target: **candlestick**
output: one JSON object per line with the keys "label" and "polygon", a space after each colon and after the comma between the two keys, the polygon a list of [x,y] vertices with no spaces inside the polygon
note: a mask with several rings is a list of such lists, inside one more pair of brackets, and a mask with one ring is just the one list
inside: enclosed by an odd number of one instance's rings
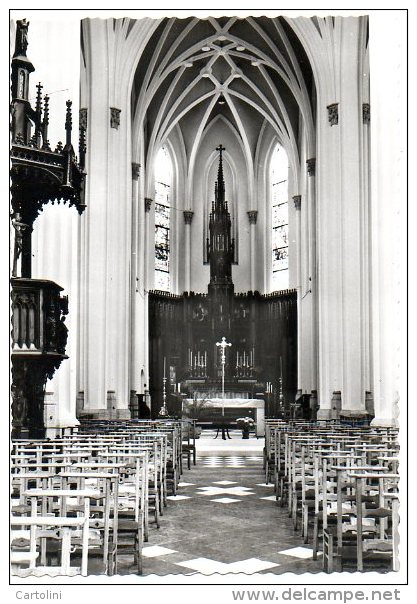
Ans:
{"label": "candlestick", "polygon": [[166,357],[164,357],[164,361],[163,366],[164,366],[163,385],[163,404],[159,412],[160,417],[161,416],[166,416],[167,414],[166,399],[166,380],[167,382],[166,375]]}
{"label": "candlestick", "polygon": [[284,403],[283,388],[283,382],[282,361],[282,356],[280,356],[280,368],[279,389],[279,407],[280,407],[279,411],[282,412],[283,410]]}

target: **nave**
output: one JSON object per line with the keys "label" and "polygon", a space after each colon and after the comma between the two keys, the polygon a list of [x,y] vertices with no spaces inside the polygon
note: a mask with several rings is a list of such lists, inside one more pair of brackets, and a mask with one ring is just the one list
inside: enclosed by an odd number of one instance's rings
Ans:
{"label": "nave", "polygon": [[[238,573],[255,574],[295,572],[300,573],[321,571],[321,560],[313,561],[311,546],[306,546],[295,532],[285,510],[277,505],[272,483],[265,484],[261,456],[233,456],[229,457],[197,457],[197,465],[186,471],[179,485],[178,495],[171,498],[168,510],[162,522],[161,530],[152,534],[152,544],[143,548],[143,564],[144,574],[192,574],[196,572],[204,575]],[[121,568],[119,572],[129,572],[129,568]]]}
{"label": "nave", "polygon": [[261,573],[309,573],[358,570],[384,572],[398,569],[398,447],[396,430],[329,423],[285,422],[281,420],[267,420],[265,449],[262,439],[243,439],[238,431],[231,432],[231,440],[218,442],[210,433],[203,433],[199,440],[190,439],[190,425],[179,421],[163,420],[144,422],[87,422],[78,434],[47,441],[15,441],[12,456],[12,574],[22,577],[72,575],[139,575]]}

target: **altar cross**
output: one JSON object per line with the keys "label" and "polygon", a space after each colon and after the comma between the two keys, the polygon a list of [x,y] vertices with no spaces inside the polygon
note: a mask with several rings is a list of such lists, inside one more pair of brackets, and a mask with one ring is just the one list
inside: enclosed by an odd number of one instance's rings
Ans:
{"label": "altar cross", "polygon": [[222,338],[221,342],[216,342],[216,346],[220,347],[221,351],[222,376],[222,414],[224,417],[224,390],[225,368],[225,351],[226,347],[229,347],[233,344],[226,342],[226,337],[222,337]]}
{"label": "altar cross", "polygon": [[224,366],[225,363],[225,351],[226,347],[228,347],[232,346],[232,344],[227,342],[225,337],[222,337],[222,341],[221,342],[217,342],[216,345],[217,346],[221,348],[221,361]]}

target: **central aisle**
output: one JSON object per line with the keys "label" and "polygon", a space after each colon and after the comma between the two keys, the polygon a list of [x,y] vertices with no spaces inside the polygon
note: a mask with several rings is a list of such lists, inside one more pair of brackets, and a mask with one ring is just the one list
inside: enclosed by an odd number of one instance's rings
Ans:
{"label": "central aisle", "polygon": [[[224,448],[224,441],[217,444],[223,449],[216,452],[217,442],[203,437],[196,450],[204,449],[203,456],[197,455],[197,465],[188,470],[185,466],[177,496],[168,497],[168,505],[164,510],[160,530],[151,525],[149,542],[144,544],[143,575],[189,574],[200,573],[207,575],[215,573],[269,573],[280,574],[286,572],[301,573],[322,571],[321,560],[313,561],[311,547],[303,545],[301,538],[294,533],[286,508],[277,506],[272,485],[265,485],[262,464],[262,454],[263,440],[252,439],[244,449],[245,442],[234,438],[226,442],[230,447]],[[134,572],[134,568],[126,566],[120,558],[119,574]],[[237,446],[241,448],[241,455],[227,454]],[[208,456],[207,447],[213,448],[214,455]]]}

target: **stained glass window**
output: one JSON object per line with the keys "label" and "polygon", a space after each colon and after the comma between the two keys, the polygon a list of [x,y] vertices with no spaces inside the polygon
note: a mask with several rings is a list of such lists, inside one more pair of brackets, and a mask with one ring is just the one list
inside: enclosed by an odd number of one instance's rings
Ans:
{"label": "stained glass window", "polygon": [[274,151],[271,161],[271,172],[272,240],[272,288],[276,290],[284,289],[288,289],[288,159],[285,150],[278,144]]}
{"label": "stained glass window", "polygon": [[158,153],[155,164],[155,289],[166,291],[170,291],[170,238],[171,188],[172,168],[170,159],[166,149],[162,148]]}

